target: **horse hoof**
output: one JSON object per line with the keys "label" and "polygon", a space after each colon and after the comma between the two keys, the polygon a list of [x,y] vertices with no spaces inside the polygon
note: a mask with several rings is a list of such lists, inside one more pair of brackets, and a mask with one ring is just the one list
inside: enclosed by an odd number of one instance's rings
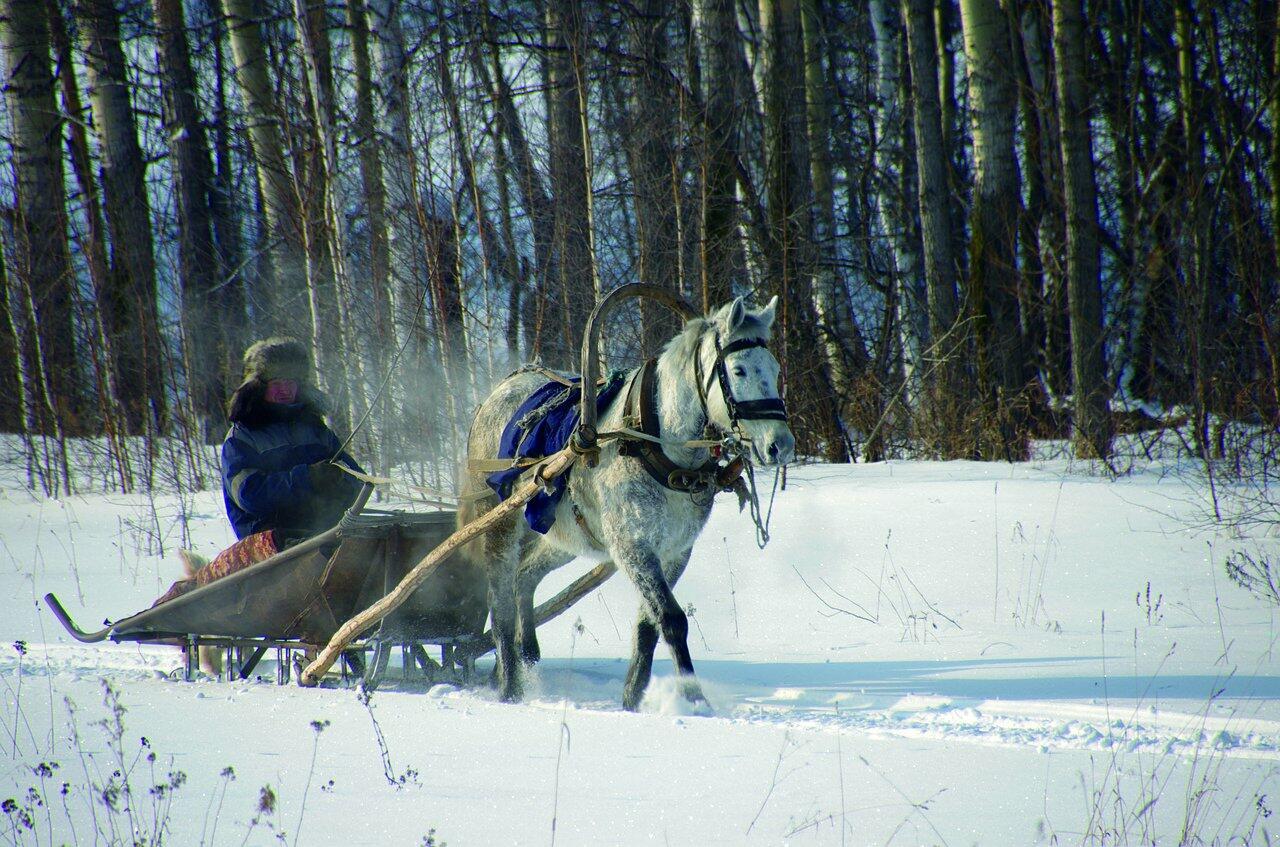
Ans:
{"label": "horse hoof", "polygon": [[682,694],[690,709],[689,714],[697,716],[710,716],[714,714],[713,708],[700,687],[696,682],[689,681],[682,684]]}
{"label": "horse hoof", "polygon": [[715,712],[709,701],[703,696],[699,695],[698,697],[688,700],[689,709],[688,714],[692,716],[703,717],[710,717],[714,716]]}

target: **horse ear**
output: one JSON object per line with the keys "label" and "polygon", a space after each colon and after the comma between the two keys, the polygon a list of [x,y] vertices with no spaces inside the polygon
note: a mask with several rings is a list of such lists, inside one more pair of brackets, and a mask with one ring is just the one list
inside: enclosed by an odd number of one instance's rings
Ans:
{"label": "horse ear", "polygon": [[728,336],[732,335],[742,324],[746,317],[747,311],[743,296],[737,296],[727,308],[724,317],[724,334]]}
{"label": "horse ear", "polygon": [[770,329],[774,322],[776,315],[776,309],[778,302],[778,296],[774,295],[768,303],[757,313],[757,317],[763,325],[766,330]]}

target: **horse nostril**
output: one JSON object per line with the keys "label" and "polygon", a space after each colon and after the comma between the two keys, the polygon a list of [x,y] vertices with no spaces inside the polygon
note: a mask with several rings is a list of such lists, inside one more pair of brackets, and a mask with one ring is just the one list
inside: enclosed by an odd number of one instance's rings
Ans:
{"label": "horse nostril", "polygon": [[769,458],[771,462],[776,462],[779,452],[778,444],[775,442],[770,444],[768,451]]}

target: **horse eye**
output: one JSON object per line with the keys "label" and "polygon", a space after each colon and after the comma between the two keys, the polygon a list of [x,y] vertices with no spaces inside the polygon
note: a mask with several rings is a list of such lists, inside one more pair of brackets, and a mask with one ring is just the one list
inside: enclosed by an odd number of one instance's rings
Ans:
{"label": "horse eye", "polygon": [[736,367],[732,370],[735,376],[742,377],[746,375],[745,369],[741,367]]}

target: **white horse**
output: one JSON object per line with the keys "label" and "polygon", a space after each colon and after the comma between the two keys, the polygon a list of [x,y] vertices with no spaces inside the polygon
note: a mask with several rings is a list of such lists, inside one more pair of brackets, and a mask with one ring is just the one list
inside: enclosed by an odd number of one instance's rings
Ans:
{"label": "white horse", "polygon": [[[499,524],[468,551],[471,561],[487,571],[500,696],[509,702],[521,698],[521,663],[539,659],[532,598],[541,577],[579,556],[598,561],[612,560],[626,573],[642,597],[623,698],[625,708],[636,710],[650,679],[653,654],[660,633],[670,649],[687,700],[706,702],[694,674],[687,642],[688,619],[671,590],[687,566],[691,550],[710,513],[716,469],[709,449],[683,443],[732,434],[749,443],[755,462],[777,465],[791,460],[795,444],[779,394],[779,364],[767,348],[777,303],[776,297],[763,309],[750,309],[740,297],[707,317],[690,319],[655,361],[627,374],[625,386],[598,421],[601,433],[643,422],[663,443],[603,441],[595,468],[579,461],[572,469],[565,495],[556,508],[554,525],[545,536],[532,531],[520,513]],[[520,404],[547,380],[535,371],[520,371],[502,381],[477,410],[469,435],[468,457],[483,460],[496,458],[502,431]],[[474,520],[497,504],[494,496],[487,497],[484,473],[467,472],[459,526]]]}

